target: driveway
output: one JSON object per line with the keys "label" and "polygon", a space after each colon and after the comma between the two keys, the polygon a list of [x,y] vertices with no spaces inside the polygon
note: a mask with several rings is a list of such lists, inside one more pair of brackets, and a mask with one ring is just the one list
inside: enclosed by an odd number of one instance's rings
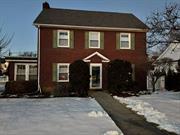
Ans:
{"label": "driveway", "polygon": [[168,131],[161,130],[157,128],[155,124],[149,123],[145,120],[145,118],[136,114],[129,109],[124,106],[126,105],[121,104],[116,100],[114,99],[107,93],[99,91],[94,91],[96,92],[90,92],[90,95],[95,98],[104,109],[110,116],[114,121],[119,128],[121,129],[124,134],[125,135],[175,135],[177,134],[166,132]]}

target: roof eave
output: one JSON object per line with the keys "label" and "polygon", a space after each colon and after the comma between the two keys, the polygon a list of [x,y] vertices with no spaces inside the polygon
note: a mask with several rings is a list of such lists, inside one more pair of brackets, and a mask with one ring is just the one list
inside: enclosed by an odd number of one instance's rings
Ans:
{"label": "roof eave", "polygon": [[117,31],[127,31],[132,32],[130,31],[137,32],[148,32],[149,29],[147,28],[141,29],[143,28],[125,28],[109,27],[100,27],[96,26],[98,27],[92,26],[85,26],[69,25],[64,25],[50,24],[46,24],[34,23],[34,26],[39,27],[49,27],[64,28],[77,29],[81,29],[96,30],[103,30],[112,31],[110,30]]}

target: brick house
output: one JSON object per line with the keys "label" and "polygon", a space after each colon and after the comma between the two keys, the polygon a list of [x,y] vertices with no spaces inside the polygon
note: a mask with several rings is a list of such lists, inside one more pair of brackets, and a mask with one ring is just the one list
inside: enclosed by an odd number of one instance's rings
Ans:
{"label": "brick house", "polygon": [[145,89],[146,87],[146,74],[144,65],[147,61],[146,48],[146,34],[148,27],[136,17],[132,14],[124,13],[102,12],[92,11],[72,10],[66,9],[59,9],[51,8],[48,3],[44,2],[43,5],[43,9],[35,20],[34,24],[38,30],[38,76],[39,86],[44,90],[48,89],[53,90],[56,86],[56,84],[65,84],[69,82],[69,64],[77,60],[83,60],[89,64],[91,78],[90,79],[90,89],[107,89],[107,66],[109,61],[116,59],[120,59],[125,60],[131,62],[134,70],[133,77],[137,83],[140,88]]}

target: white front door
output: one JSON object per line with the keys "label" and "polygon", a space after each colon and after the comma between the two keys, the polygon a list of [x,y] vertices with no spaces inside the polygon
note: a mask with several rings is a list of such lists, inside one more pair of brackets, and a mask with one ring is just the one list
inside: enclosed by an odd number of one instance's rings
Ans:
{"label": "white front door", "polygon": [[94,63],[90,64],[90,76],[91,74],[90,83],[90,89],[101,89],[102,87],[102,64],[97,63]]}

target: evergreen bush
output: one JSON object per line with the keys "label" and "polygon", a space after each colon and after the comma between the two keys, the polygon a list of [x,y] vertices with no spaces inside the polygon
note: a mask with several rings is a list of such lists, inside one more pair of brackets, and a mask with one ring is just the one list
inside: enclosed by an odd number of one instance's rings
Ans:
{"label": "evergreen bush", "polygon": [[70,86],[71,90],[70,88],[70,93],[76,94],[77,96],[84,97],[88,95],[89,85],[90,79],[89,81],[90,77],[89,72],[89,68],[88,64],[81,60],[78,60],[70,64],[69,71],[69,78]]}
{"label": "evergreen bush", "polygon": [[110,92],[114,94],[118,94],[122,92],[123,91],[128,91],[132,90],[133,85],[132,74],[132,70],[131,63],[121,60],[118,59],[111,61],[108,66],[108,87]]}

